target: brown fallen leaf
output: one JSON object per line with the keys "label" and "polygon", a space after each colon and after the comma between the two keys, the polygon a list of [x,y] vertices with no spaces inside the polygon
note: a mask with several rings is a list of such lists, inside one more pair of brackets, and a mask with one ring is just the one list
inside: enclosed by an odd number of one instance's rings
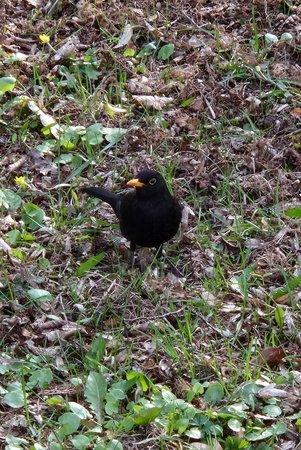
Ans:
{"label": "brown fallen leaf", "polygon": [[281,347],[268,347],[264,349],[263,349],[260,356],[259,356],[254,360],[255,364],[261,364],[266,363],[269,367],[273,368],[277,366],[282,363],[283,363],[283,359],[286,355],[284,351]]}
{"label": "brown fallen leaf", "polygon": [[130,41],[132,37],[133,33],[133,28],[131,24],[126,24],[117,44],[113,47],[116,48],[116,49],[119,48],[126,46]]}
{"label": "brown fallen leaf", "polygon": [[272,384],[271,386],[265,387],[259,390],[257,394],[257,396],[261,397],[262,398],[271,398],[273,397],[284,398],[288,397],[288,393],[284,390],[275,388]]}
{"label": "brown fallen leaf", "polygon": [[292,116],[299,119],[301,118],[301,108],[296,107],[298,108],[293,108],[290,112],[291,116]]}
{"label": "brown fallen leaf", "polygon": [[43,7],[42,6],[44,2],[43,0],[26,0],[28,4],[37,8]]}
{"label": "brown fallen leaf", "polygon": [[79,39],[76,37],[74,37],[69,39],[60,47],[59,47],[55,54],[53,56],[51,60],[52,64],[56,64],[68,58],[73,54],[75,53],[77,49],[79,44]]}
{"label": "brown fallen leaf", "polygon": [[127,83],[127,90],[133,94],[150,94],[153,90],[150,84],[150,79],[144,76],[140,76],[142,77],[135,77],[130,79]]}
{"label": "brown fallen leaf", "polygon": [[153,108],[157,110],[161,110],[162,108],[168,104],[173,102],[173,97],[162,97],[158,96],[142,95],[133,95],[133,97],[139,104],[148,108]]}

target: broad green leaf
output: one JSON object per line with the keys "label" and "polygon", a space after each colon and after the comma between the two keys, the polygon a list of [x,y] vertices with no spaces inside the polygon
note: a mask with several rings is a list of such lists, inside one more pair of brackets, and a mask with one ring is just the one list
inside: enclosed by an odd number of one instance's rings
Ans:
{"label": "broad green leaf", "polygon": [[215,384],[210,384],[206,391],[204,396],[204,400],[208,403],[210,403],[215,404],[220,402],[224,396],[224,390],[221,384],[219,383],[213,383]]}
{"label": "broad green leaf", "polygon": [[86,355],[86,359],[88,362],[90,361],[94,362],[95,360],[98,368],[99,361],[101,361],[104,355],[106,346],[106,340],[100,335],[94,339],[91,345],[90,349]]}
{"label": "broad green leaf", "polygon": [[[118,413],[120,401],[124,399],[126,396],[125,392],[123,389],[116,387],[111,387],[110,391],[107,394],[105,398],[106,402],[105,409],[106,413],[111,416]],[[120,386],[120,382],[118,385]]]}
{"label": "broad green leaf", "polygon": [[193,439],[197,439],[198,440],[202,437],[202,433],[201,429],[194,427],[193,427],[186,431],[185,430],[185,435]]}
{"label": "broad green leaf", "polygon": [[61,82],[63,86],[67,86],[68,88],[73,89],[77,86],[77,79],[74,75],[70,73],[69,69],[65,66],[60,66],[59,70],[59,74],[66,78],[65,79],[65,80]]}
{"label": "broad green leaf", "polygon": [[232,281],[235,288],[237,290],[243,295],[245,295],[248,287],[248,282],[255,269],[255,263],[253,263],[244,269],[241,275],[232,277],[231,281]]}
{"label": "broad green leaf", "polygon": [[64,439],[67,436],[74,433],[79,428],[80,424],[80,419],[76,414],[70,413],[69,412],[64,414],[58,418],[58,422],[62,425],[61,426],[58,431],[58,435],[60,439]]}
{"label": "broad green leaf", "polygon": [[61,146],[67,150],[73,150],[77,144],[80,136],[81,136],[85,135],[86,129],[82,126],[68,126],[62,134],[59,139],[59,142]]}
{"label": "broad green leaf", "polygon": [[158,417],[160,415],[162,408],[158,407],[147,407],[139,406],[139,408],[135,406],[135,414],[133,418],[134,418],[135,424],[140,425],[146,425],[154,421],[154,419]]}
{"label": "broad green leaf", "polygon": [[285,211],[285,215],[288,217],[293,218],[301,218],[301,207],[293,207],[295,208],[291,208]]}
{"label": "broad green leaf", "polygon": [[42,226],[44,219],[45,215],[43,210],[36,205],[32,203],[26,203],[23,209],[22,215],[22,219],[27,227],[32,231],[36,231],[37,230]]}
{"label": "broad green leaf", "polygon": [[282,411],[280,407],[276,405],[267,405],[262,409],[262,413],[268,416],[273,417],[277,417],[282,414]]}
{"label": "broad green leaf", "polygon": [[73,158],[73,154],[71,153],[64,153],[54,159],[53,162],[57,164],[67,164],[71,162]]}
{"label": "broad green leaf", "polygon": [[96,414],[99,421],[101,421],[101,415],[103,408],[103,401],[106,394],[107,384],[103,375],[96,372],[90,372],[87,381],[85,391],[85,396],[88,402],[91,406],[93,410]]}
{"label": "broad green leaf", "polygon": [[97,255],[91,257],[87,260],[85,262],[81,263],[77,270],[77,275],[80,276],[81,276],[92,268],[94,267],[104,258],[105,254],[106,253],[102,252]]}
{"label": "broad green leaf", "polygon": [[287,419],[292,420],[301,419],[301,411],[298,412],[292,415],[288,416],[287,415]]}
{"label": "broad green leaf", "polygon": [[114,144],[120,141],[124,136],[127,131],[127,129],[121,128],[104,128],[103,130],[105,137],[105,138],[109,143]]}
{"label": "broad green leaf", "polygon": [[36,443],[35,445],[34,443],[33,450],[47,450],[46,447],[45,447],[38,443]]}
{"label": "broad green leaf", "polygon": [[123,431],[128,432],[134,428],[135,424],[135,422],[132,416],[126,416],[120,423],[120,429],[125,430]]}
{"label": "broad green leaf", "polygon": [[93,146],[99,144],[104,141],[103,140],[103,127],[100,123],[95,123],[87,128],[86,133],[83,137],[82,135],[82,140]]}
{"label": "broad green leaf", "polygon": [[190,421],[188,417],[182,417],[176,421],[175,426],[175,427],[180,434],[183,434],[185,430],[186,430],[188,426]]}
{"label": "broad green leaf", "polygon": [[85,450],[90,444],[90,440],[87,436],[83,435],[78,435],[71,439],[71,443],[72,442],[74,448],[80,450]]}
{"label": "broad green leaf", "polygon": [[27,254],[23,251],[17,248],[13,248],[15,249],[11,249],[10,253],[21,261],[23,261],[25,259],[26,255]]}
{"label": "broad green leaf", "polygon": [[174,51],[174,44],[167,44],[163,46],[162,46],[158,53],[158,59],[162,59],[164,61],[168,59],[172,54]]}
{"label": "broad green leaf", "polygon": [[69,402],[69,406],[71,411],[75,414],[81,419],[86,419],[91,417],[91,415],[87,409],[83,406],[75,402]]}
{"label": "broad green leaf", "polygon": [[135,56],[135,49],[131,48],[128,48],[124,51],[123,56],[126,57],[131,57]]}
{"label": "broad green leaf", "polygon": [[137,57],[142,58],[140,57],[148,56],[152,54],[153,54],[157,47],[156,46],[154,42],[153,42],[146,44],[138,54]]}
{"label": "broad green leaf", "polygon": [[149,378],[147,376],[140,372],[134,371],[132,371],[127,374],[127,380],[132,381],[139,383],[144,393],[145,392],[149,389],[149,388],[153,386],[153,384]]}
{"label": "broad green leaf", "polygon": [[[21,445],[28,444],[28,442],[26,439],[11,435],[8,434],[5,439],[7,444],[8,444],[11,446],[17,446]],[[10,447],[10,449],[8,450],[12,450],[15,448],[21,449],[21,447]],[[6,450],[7,450],[6,446],[5,449]]]}
{"label": "broad green leaf", "polygon": [[266,428],[268,429],[260,429],[246,434],[246,438],[250,441],[254,441],[266,439],[272,436],[273,436],[273,432],[271,428]]}
{"label": "broad green leaf", "polygon": [[241,437],[235,436],[229,436],[226,438],[225,445],[225,450],[244,450],[242,449],[250,450],[250,443]]}
{"label": "broad green leaf", "polygon": [[266,33],[264,37],[265,39],[265,41],[267,45],[271,45],[277,43],[279,39],[278,38],[276,35],[270,33]]}
{"label": "broad green leaf", "polygon": [[0,208],[2,207],[8,209],[9,207],[9,203],[8,201],[4,190],[0,190]]}
{"label": "broad green leaf", "polygon": [[70,380],[69,380],[72,385],[77,386],[81,386],[83,383],[82,379],[78,377],[73,377],[75,378],[70,378]]}
{"label": "broad green leaf", "polygon": [[273,299],[276,300],[281,297],[285,295],[292,290],[300,286],[301,284],[301,275],[298,275],[287,282],[287,287],[282,289],[280,289],[273,294]]}
{"label": "broad green leaf", "polygon": [[146,68],[146,64],[145,64],[142,62],[136,66],[136,70],[138,74],[139,73],[144,74],[145,73],[147,69]]}
{"label": "broad green leaf", "polygon": [[294,38],[292,34],[288,32],[284,32],[284,34],[283,32],[280,38],[280,41],[284,42],[288,44],[290,44],[293,40]]}
{"label": "broad green leaf", "polygon": [[50,445],[50,450],[64,450],[62,446],[59,443],[53,442]]}
{"label": "broad green leaf", "polygon": [[105,448],[105,450],[123,450],[123,446],[122,446],[121,442],[117,441],[119,440],[113,439]]}
{"label": "broad green leaf", "polygon": [[273,436],[277,436],[286,433],[287,429],[286,423],[282,422],[276,422],[278,423],[274,424],[270,427],[259,429],[253,430],[245,435],[246,439],[250,441],[255,441],[267,439]]}
{"label": "broad green leaf", "polygon": [[43,369],[38,369],[32,373],[27,384],[28,387],[31,388],[37,386],[42,389],[43,389],[49,386],[53,379],[53,374],[50,368],[41,368]]}
{"label": "broad green leaf", "polygon": [[285,312],[284,310],[281,306],[277,306],[275,310],[275,319],[278,326],[281,330],[283,328],[285,316]]}
{"label": "broad green leaf", "polygon": [[9,189],[2,189],[4,190],[0,190],[0,207],[2,206],[7,209],[17,210],[21,205],[22,204],[22,200],[20,196],[14,192]]}
{"label": "broad green leaf", "polygon": [[111,117],[112,117],[117,114],[123,114],[127,112],[127,109],[124,108],[120,106],[113,105],[108,102],[104,105],[104,107],[105,109]]}
{"label": "broad green leaf", "polygon": [[51,140],[46,140],[41,144],[37,145],[36,149],[41,153],[52,154],[52,151],[55,150],[55,149],[57,145],[57,141],[53,139],[49,139]]}
{"label": "broad green leaf", "polygon": [[16,244],[21,234],[19,230],[12,230],[7,233],[7,237],[11,245],[12,243],[12,245]]}
{"label": "broad green leaf", "polygon": [[285,422],[279,421],[272,425],[272,427],[274,431],[274,435],[278,436],[282,434],[286,433],[287,429],[287,424]]}
{"label": "broad green leaf", "polygon": [[46,290],[40,289],[36,289],[32,288],[27,291],[27,293],[30,299],[37,302],[47,302],[51,300],[52,299],[52,295]]}
{"label": "broad green leaf", "polygon": [[38,262],[40,267],[45,270],[48,269],[49,269],[50,265],[50,261],[46,258],[40,257],[42,258],[39,258]]}
{"label": "broad green leaf", "polygon": [[25,61],[28,57],[30,55],[26,55],[20,52],[16,52],[15,54],[11,56],[4,59],[3,62],[5,64],[11,64],[15,62]]}
{"label": "broad green leaf", "polygon": [[46,400],[46,404],[52,406],[56,406],[65,407],[67,406],[66,403],[65,399],[62,396],[58,395],[54,395]]}
{"label": "broad green leaf", "polygon": [[260,389],[260,388],[261,387],[256,384],[251,382],[248,382],[244,384],[240,390],[241,397],[244,402],[249,405],[253,408],[255,408],[256,400],[256,395]]}
{"label": "broad green leaf", "polygon": [[236,419],[230,419],[227,424],[228,424],[228,427],[233,431],[237,433],[240,432],[242,433],[244,430],[244,429],[241,422]]}
{"label": "broad green leaf", "polygon": [[22,200],[20,196],[14,192],[8,189],[6,189],[4,190],[10,209],[16,210],[21,206],[22,202]]}
{"label": "broad green leaf", "polygon": [[31,241],[35,241],[36,237],[35,239],[35,236],[32,235],[24,232],[25,233],[21,233],[21,237],[20,235],[21,240],[29,242]]}
{"label": "broad green leaf", "polygon": [[3,402],[13,408],[19,408],[23,406],[24,406],[24,396],[21,383],[17,382],[10,384],[7,389],[9,391],[3,397]]}
{"label": "broad green leaf", "polygon": [[101,73],[102,72],[97,71],[94,66],[93,64],[88,64],[83,67],[86,77],[91,80],[96,80],[100,77]]}
{"label": "broad green leaf", "polygon": [[13,76],[6,76],[8,77],[4,77],[0,78],[0,92],[3,94],[7,92],[7,91],[11,91],[13,90],[15,86],[16,80]]}

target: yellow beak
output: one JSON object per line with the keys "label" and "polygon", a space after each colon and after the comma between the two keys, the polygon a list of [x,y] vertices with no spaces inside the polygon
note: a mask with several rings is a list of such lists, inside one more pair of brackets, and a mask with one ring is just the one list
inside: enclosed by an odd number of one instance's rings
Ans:
{"label": "yellow beak", "polygon": [[133,179],[127,182],[127,186],[132,187],[142,187],[146,185],[140,181],[138,180],[140,179]]}

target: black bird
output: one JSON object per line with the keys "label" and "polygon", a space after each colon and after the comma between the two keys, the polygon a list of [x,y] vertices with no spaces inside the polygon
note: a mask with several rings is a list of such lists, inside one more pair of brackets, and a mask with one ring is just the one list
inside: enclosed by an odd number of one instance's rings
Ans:
{"label": "black bird", "polygon": [[145,169],[138,172],[137,177],[127,182],[127,186],[136,188],[135,190],[122,194],[113,193],[102,187],[84,187],[82,191],[92,196],[99,198],[110,205],[113,209],[120,223],[120,229],[123,236],[130,241],[130,248],[132,253],[131,262],[133,263],[134,253],[137,246],[146,247],[155,247],[159,258],[162,254],[163,243],[171,239],[177,232],[181,221],[182,209],[177,199],[171,195],[161,174],[153,170]]}

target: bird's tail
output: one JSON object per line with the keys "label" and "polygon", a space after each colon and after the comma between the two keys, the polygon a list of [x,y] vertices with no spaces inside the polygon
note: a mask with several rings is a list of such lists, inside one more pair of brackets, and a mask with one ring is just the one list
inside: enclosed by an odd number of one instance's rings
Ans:
{"label": "bird's tail", "polygon": [[100,187],[84,187],[83,189],[82,187],[82,192],[86,193],[91,196],[96,197],[100,199],[109,204],[113,209],[117,216],[119,215],[119,196],[116,194],[107,190],[107,189]]}

